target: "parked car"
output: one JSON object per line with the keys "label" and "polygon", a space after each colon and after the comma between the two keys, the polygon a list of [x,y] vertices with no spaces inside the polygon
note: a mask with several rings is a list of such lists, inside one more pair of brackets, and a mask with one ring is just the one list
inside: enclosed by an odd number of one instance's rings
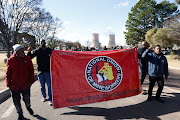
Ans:
{"label": "parked car", "polygon": [[162,50],[162,53],[165,55],[169,55],[171,53],[167,50]]}

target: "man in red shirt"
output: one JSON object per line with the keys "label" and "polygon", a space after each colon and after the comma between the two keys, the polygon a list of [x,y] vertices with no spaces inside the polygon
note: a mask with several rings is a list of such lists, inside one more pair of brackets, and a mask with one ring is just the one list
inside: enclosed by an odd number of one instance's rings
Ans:
{"label": "man in red shirt", "polygon": [[23,100],[25,103],[27,109],[32,116],[34,113],[32,109],[31,110],[30,97],[30,88],[31,86],[34,82],[34,70],[32,62],[30,57],[26,56],[24,53],[24,47],[21,45],[17,44],[13,46],[14,51],[13,55],[9,58],[7,62],[6,79],[6,84],[9,88],[11,92],[13,101],[14,104],[18,114],[19,115],[18,120],[20,120],[24,119],[23,112],[21,106],[20,100],[21,98],[21,93],[23,97]]}

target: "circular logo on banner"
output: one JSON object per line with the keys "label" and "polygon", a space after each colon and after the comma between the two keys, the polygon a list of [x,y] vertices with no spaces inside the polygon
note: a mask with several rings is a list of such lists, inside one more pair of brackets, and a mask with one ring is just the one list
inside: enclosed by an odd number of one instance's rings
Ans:
{"label": "circular logo on banner", "polygon": [[99,91],[106,92],[110,91],[118,87],[122,80],[123,74],[122,75],[122,70],[120,66],[116,61],[109,57],[105,56],[99,56],[90,60],[86,67],[85,73],[87,81],[91,87]]}

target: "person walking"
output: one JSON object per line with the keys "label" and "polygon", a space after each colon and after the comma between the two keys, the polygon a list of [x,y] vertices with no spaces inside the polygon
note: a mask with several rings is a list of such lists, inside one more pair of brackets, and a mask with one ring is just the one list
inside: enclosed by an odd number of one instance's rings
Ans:
{"label": "person walking", "polygon": [[155,99],[159,101],[160,102],[164,103],[164,102],[160,97],[161,94],[163,89],[164,83],[164,76],[165,74],[165,79],[168,79],[168,74],[169,76],[168,69],[168,65],[166,57],[161,53],[161,47],[160,45],[156,45],[153,53],[147,53],[149,52],[151,48],[146,50],[142,55],[142,58],[144,58],[148,60],[148,65],[149,65],[148,69],[149,77],[149,81],[150,81],[148,93],[148,99],[146,100],[151,101],[152,99],[152,91],[154,86],[157,81],[158,84],[158,88]]}
{"label": "person walking", "polygon": [[30,89],[31,85],[34,83],[34,70],[32,62],[30,57],[25,55],[24,52],[24,48],[22,45],[18,44],[17,44],[13,46],[14,52],[12,56],[7,60],[6,81],[7,88],[8,87],[9,87],[16,110],[19,116],[18,115],[18,120],[22,120],[24,119],[23,112],[21,107],[20,98],[21,100],[21,95],[23,96],[23,100],[27,109],[32,116],[34,113],[32,109],[31,110],[30,97]]}
{"label": "person walking", "polygon": [[[31,57],[31,59],[35,57],[36,57],[38,68],[37,67],[38,71],[38,79],[40,83],[42,96],[43,96],[42,101],[43,102],[47,101],[47,100],[49,101],[49,105],[53,106],[52,101],[52,96],[51,85],[50,68],[50,59],[52,51],[49,47],[46,46],[46,44],[45,40],[41,40],[41,44],[39,48],[37,48],[33,52],[31,46],[28,50],[28,54],[27,55]],[[48,90],[48,99],[45,97],[47,97],[46,95],[46,91],[45,84],[47,84]]]}
{"label": "person walking", "polygon": [[146,59],[142,58],[142,55],[147,48],[148,50],[148,46],[149,46],[147,41],[143,41],[142,43],[142,47],[138,48],[138,56],[139,70],[139,76],[141,84],[143,84],[143,83],[148,72],[148,61]]}

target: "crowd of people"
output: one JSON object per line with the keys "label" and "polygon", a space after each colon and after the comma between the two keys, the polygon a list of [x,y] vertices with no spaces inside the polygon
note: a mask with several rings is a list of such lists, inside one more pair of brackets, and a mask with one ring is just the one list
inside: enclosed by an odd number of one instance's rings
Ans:
{"label": "crowd of people", "polygon": [[[30,97],[31,96],[30,91],[31,85],[35,82],[34,77],[34,70],[33,65],[31,59],[35,58],[36,56],[38,68],[38,79],[40,83],[40,87],[42,96],[42,102],[48,101],[49,105],[51,106],[53,105],[52,100],[51,82],[50,69],[50,59],[52,51],[53,50],[46,46],[46,44],[45,40],[41,40],[41,44],[38,48],[34,50],[30,47],[28,51],[27,55],[25,55],[23,46],[19,44],[14,45],[13,48],[14,52],[12,56],[7,60],[7,64],[6,79],[7,87],[9,87],[16,110],[19,116],[18,115],[18,120],[20,120],[24,119],[23,113],[20,100],[21,100],[21,94],[22,96],[24,101],[27,109],[32,116],[34,113],[32,109],[31,110]],[[164,102],[160,97],[161,94],[163,89],[164,83],[164,75],[166,80],[167,78],[168,80],[168,65],[166,57],[161,53],[161,47],[160,45],[156,45],[153,50],[146,41],[142,41],[142,47],[138,48],[138,51],[139,71],[140,82],[142,85],[147,75],[149,75],[149,85],[147,101],[151,101],[152,99],[152,91],[154,86],[157,81],[158,85],[158,88],[155,99],[162,103]],[[95,48],[89,49],[87,46],[83,51],[99,51],[99,50]],[[121,46],[117,46],[115,47],[110,50],[123,49],[123,47]],[[77,46],[77,48],[73,50],[75,51],[82,51],[79,46]],[[46,92],[46,88],[45,86],[47,83],[48,91],[48,98]],[[108,50],[106,46],[101,50]]]}
{"label": "crowd of people", "polygon": [[97,47],[86,47],[83,49],[80,48],[80,46],[78,46],[74,49],[71,50],[74,51],[98,51],[111,50],[116,50],[123,49],[123,46],[117,46],[109,48],[108,49],[105,45],[102,49],[100,49]]}

